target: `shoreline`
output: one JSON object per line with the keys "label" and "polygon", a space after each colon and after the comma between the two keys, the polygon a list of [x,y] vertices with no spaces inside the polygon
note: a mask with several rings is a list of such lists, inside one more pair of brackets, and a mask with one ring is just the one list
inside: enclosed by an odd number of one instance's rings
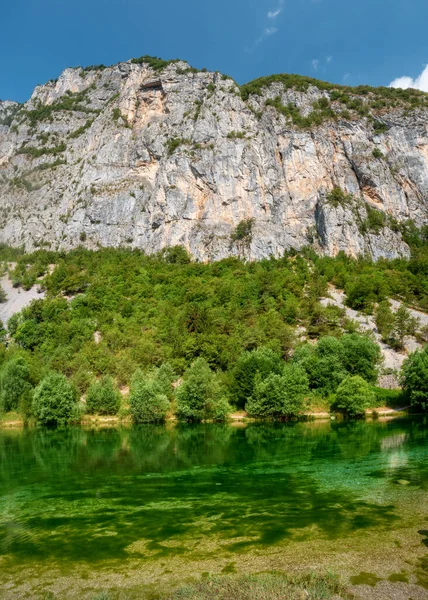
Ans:
{"label": "shoreline", "polygon": [[[103,415],[84,415],[78,426],[116,427],[117,426],[131,426],[132,422],[129,416],[124,417]],[[388,420],[405,416],[409,416],[409,407],[398,408],[382,407],[377,407],[372,409],[368,409],[365,416],[366,420]],[[343,416],[324,411],[303,413],[301,420],[306,422],[315,421],[340,421]],[[223,423],[232,426],[242,426],[250,423],[263,422],[262,420],[251,418],[243,411],[238,411],[231,414],[228,421]],[[37,426],[35,422],[26,423],[20,418],[12,420],[0,420],[0,430],[7,429],[31,427]],[[165,421],[165,425],[179,423],[175,417],[170,417]]]}

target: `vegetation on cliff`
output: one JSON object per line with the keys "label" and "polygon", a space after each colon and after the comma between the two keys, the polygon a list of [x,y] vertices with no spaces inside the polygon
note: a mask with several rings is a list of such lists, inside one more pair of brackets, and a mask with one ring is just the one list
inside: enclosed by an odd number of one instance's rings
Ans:
{"label": "vegetation on cliff", "polygon": [[[41,250],[25,256],[6,248],[2,250],[4,261],[17,260],[10,273],[15,286],[30,287],[36,283],[46,291],[46,298],[37,300],[9,320],[7,343],[0,346],[2,410],[29,410],[28,393],[53,372],[63,373],[79,395],[87,394],[88,408],[100,413],[116,413],[120,406],[115,386],[131,386],[131,413],[136,422],[161,421],[174,410],[182,420],[224,419],[232,406],[249,409],[253,415],[289,418],[305,410],[311,397],[330,398],[329,403],[334,405],[336,389],[348,378],[359,377],[373,387],[380,371],[379,346],[336,306],[322,306],[320,298],[327,295],[329,283],[346,290],[348,306],[369,313],[376,309],[381,332],[401,339],[411,324],[405,314],[395,313],[391,329],[385,298],[392,297],[428,309],[426,282],[428,256],[424,233],[414,234],[412,259],[374,262],[364,258],[354,260],[341,254],[336,258],[319,257],[310,250],[249,264],[233,258],[210,264],[192,263],[184,248],[171,248],[155,256],[122,249],[76,250],[66,254]],[[418,379],[415,404],[424,405],[425,388]],[[171,383],[182,377],[183,381],[174,393]],[[36,394],[43,399],[43,385]],[[407,382],[412,374],[408,366]]]}

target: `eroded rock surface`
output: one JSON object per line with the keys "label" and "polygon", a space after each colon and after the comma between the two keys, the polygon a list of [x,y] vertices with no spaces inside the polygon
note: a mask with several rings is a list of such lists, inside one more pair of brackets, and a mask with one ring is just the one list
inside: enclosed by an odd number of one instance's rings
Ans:
{"label": "eroded rock surface", "polygon": [[[399,224],[411,218],[418,226],[428,222],[428,109],[421,108],[410,111],[391,109],[381,116],[385,131],[377,134],[369,117],[331,119],[307,129],[300,129],[274,107],[265,102],[279,97],[283,106],[295,105],[305,116],[321,98],[331,99],[328,92],[311,85],[304,93],[274,83],[244,102],[234,81],[217,73],[191,71],[186,63],[177,61],[158,73],[145,64],[126,62],[100,70],[66,69],[57,81],[37,87],[26,105],[0,101],[0,242],[32,250],[40,246],[66,250],[74,247],[123,246],[140,248],[150,253],[181,243],[199,260],[213,260],[236,254],[253,260],[312,244],[318,251],[332,256],[342,250],[351,255],[368,254],[376,258],[407,256],[410,250],[401,237]],[[328,193],[337,185],[354,199],[336,206],[327,200]],[[232,232],[241,221],[253,219],[251,235],[234,242]],[[387,219],[374,229],[367,225],[367,211],[371,208],[381,212]]]}

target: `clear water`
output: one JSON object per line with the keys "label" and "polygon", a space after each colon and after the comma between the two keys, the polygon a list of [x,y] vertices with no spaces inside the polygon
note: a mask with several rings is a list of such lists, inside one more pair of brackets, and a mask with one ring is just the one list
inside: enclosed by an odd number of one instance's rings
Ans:
{"label": "clear water", "polygon": [[336,566],[338,553],[358,552],[361,560],[373,551],[374,539],[378,545],[402,547],[409,537],[409,548],[428,546],[428,419],[416,418],[383,422],[317,423],[282,425],[251,424],[239,427],[216,425],[180,426],[147,426],[135,428],[88,430],[78,428],[65,431],[37,430],[0,431],[0,570],[9,586],[6,597],[12,597],[15,591],[42,581],[49,566],[58,573],[90,578],[92,572],[121,573],[125,578],[138,571],[138,582],[177,571],[197,573],[206,568],[227,571],[273,566],[290,566],[294,560],[311,565]]}

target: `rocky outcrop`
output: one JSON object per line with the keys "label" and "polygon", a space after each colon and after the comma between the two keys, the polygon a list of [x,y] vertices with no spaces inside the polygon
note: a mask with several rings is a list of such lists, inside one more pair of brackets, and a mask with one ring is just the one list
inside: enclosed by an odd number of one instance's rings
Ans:
{"label": "rocky outcrop", "polygon": [[[411,219],[419,226],[428,222],[428,108],[405,110],[400,105],[379,109],[377,117],[346,111],[331,92],[311,84],[302,92],[276,81],[244,99],[235,81],[217,73],[196,72],[184,62],[174,62],[157,71],[145,63],[135,64],[130,61],[106,68],[68,69],[57,79],[37,88],[26,104],[0,102],[0,242],[30,250],[37,248],[68,249],[75,247],[124,246],[139,248],[151,253],[168,246],[183,245],[199,260],[213,260],[236,254],[251,259],[282,255],[285,250],[311,245],[330,256],[342,251],[352,255],[368,254],[376,258],[406,256],[410,250],[402,238],[400,224]],[[293,123],[293,110],[306,117],[320,104],[328,108],[320,122],[302,127]],[[336,187],[344,191],[340,202],[332,200],[329,193]]]}

